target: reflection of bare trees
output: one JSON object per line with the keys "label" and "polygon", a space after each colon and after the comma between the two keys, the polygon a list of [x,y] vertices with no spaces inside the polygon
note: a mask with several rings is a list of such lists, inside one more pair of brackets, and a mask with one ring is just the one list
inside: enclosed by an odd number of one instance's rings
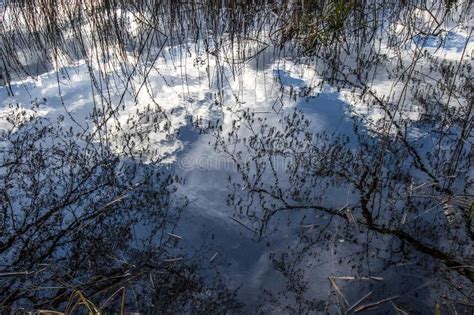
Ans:
{"label": "reflection of bare trees", "polygon": [[[234,76],[239,75],[239,67],[275,45],[274,56],[292,56],[314,67],[325,83],[346,91],[352,106],[378,112],[378,120],[362,115],[354,118],[352,134],[312,133],[310,123],[299,111],[277,115],[278,124],[251,110],[239,110],[229,133],[209,124],[205,131],[215,129],[217,150],[223,151],[237,164],[237,176],[230,179],[228,203],[236,209],[239,222],[254,231],[259,241],[286,228],[297,230],[298,244],[271,254],[272,266],[288,280],[282,291],[267,289],[260,310],[272,305],[288,313],[364,309],[391,302],[394,309],[402,308],[388,293],[391,281],[406,302],[415,282],[409,272],[429,280],[435,296],[458,307],[472,298],[473,262],[472,111],[472,69],[466,50],[473,31],[467,35],[460,60],[446,60],[425,47],[436,38],[439,48],[446,44],[452,28],[464,24],[471,9],[471,1],[269,1],[257,4],[239,1],[133,1],[76,1],[10,1],[7,11],[20,18],[0,24],[0,84],[55,68],[59,77],[68,75],[62,67],[84,59],[91,78],[91,90],[99,96],[93,110],[94,130],[65,130],[61,124],[22,110],[11,110],[9,118],[11,128],[2,135],[0,201],[1,304],[10,305],[24,301],[34,304],[57,306],[66,300],[73,288],[103,297],[123,286],[133,287],[138,298],[128,301],[138,309],[153,308],[174,312],[237,309],[239,305],[223,283],[204,282],[199,276],[201,262],[180,252],[170,236],[187,201],[174,197],[174,180],[178,180],[160,167],[160,156],[147,165],[138,161],[144,156],[158,156],[150,144],[150,134],[160,132],[173,139],[171,120],[156,102],[148,80],[160,56],[175,64],[196,49],[195,67],[205,66],[211,55],[228,63]],[[329,252],[346,274],[330,278],[331,297],[313,299],[311,278]],[[128,100],[138,104],[139,91],[148,91],[151,105],[140,107],[121,127],[116,116]],[[395,272],[408,265],[395,280],[383,279],[377,274]],[[180,53],[174,56],[163,52],[169,46],[179,47]],[[366,293],[350,292],[347,280]],[[377,88],[379,81],[387,85],[388,93]],[[196,126],[203,124],[199,117],[192,117]],[[379,291],[369,298],[368,292]]]}
{"label": "reflection of bare trees", "polygon": [[[402,140],[391,140],[388,146],[383,138],[369,136],[366,129],[355,124],[358,145],[350,147],[345,136],[308,133],[308,126],[303,115],[297,112],[281,117],[280,125],[268,124],[265,119],[247,112],[234,122],[234,128],[227,134],[217,133],[218,148],[229,154],[237,165],[238,175],[230,180],[229,202],[236,210],[236,215],[255,230],[259,239],[284,228],[286,222],[291,228],[299,227],[301,232],[299,245],[273,257],[275,268],[289,280],[287,291],[295,295],[296,305],[303,308],[321,306],[311,300],[304,300],[309,287],[311,268],[320,258],[321,249],[339,242],[333,233],[340,233],[339,238],[345,242],[339,245],[350,253],[349,258],[340,260],[340,264],[352,264],[353,272],[363,275],[372,275],[365,265],[374,260],[373,272],[382,271],[407,262],[421,264],[426,277],[433,271],[436,283],[442,279],[446,286],[441,285],[438,294],[452,294],[462,296],[466,302],[472,297],[472,250],[470,204],[473,198],[467,196],[462,185],[445,189],[420,172],[418,164]],[[451,207],[453,220],[444,216],[446,205],[455,200],[470,200],[459,203]],[[430,167],[442,162],[427,158],[431,153],[427,152],[419,157]],[[289,162],[285,170],[275,168],[278,158]],[[464,178],[469,169],[465,163],[464,168],[458,170],[458,178]],[[275,304],[281,298],[273,297]]]}
{"label": "reflection of bare trees", "polygon": [[[419,7],[407,1],[406,6],[380,10],[376,3],[372,4],[372,19],[369,6],[355,5],[341,36],[337,33],[328,41],[315,38],[317,44],[311,44],[312,33],[306,30],[317,27],[308,17],[313,11],[300,11],[299,25],[281,29],[281,40],[294,42],[304,54],[311,56],[320,75],[334,86],[352,90],[353,105],[364,106],[369,111],[378,110],[382,116],[375,121],[363,116],[354,121],[355,144],[344,135],[319,133],[312,135],[302,114],[296,113],[281,117],[278,127],[250,111],[233,122],[234,127],[229,134],[218,133],[219,148],[233,157],[241,171],[238,177],[231,181],[232,193],[229,200],[241,217],[246,218],[260,238],[270,231],[278,229],[277,222],[285,222],[285,212],[293,213],[299,220],[292,223],[308,227],[301,237],[302,245],[274,258],[275,268],[285,275],[289,283],[287,289],[295,299],[293,306],[281,305],[282,298],[271,295],[270,300],[281,307],[302,307],[301,310],[325,308],[309,299],[309,262],[321,252],[317,249],[337,241],[330,235],[342,228],[344,241],[351,240],[351,253],[362,260],[354,264],[362,274],[367,274],[366,265],[371,260],[381,259],[385,269],[405,262],[416,254],[417,260],[436,270],[436,278],[460,277],[469,284],[462,290],[447,279],[450,289],[440,288],[438,294],[449,291],[462,297],[465,302],[472,298],[472,268],[468,266],[472,258],[472,181],[469,177],[472,160],[470,133],[472,129],[472,76],[470,63],[462,57],[456,61],[443,60],[424,49],[428,34],[447,34],[445,22],[451,18],[443,5],[434,3],[432,7]],[[381,94],[375,87],[378,73],[385,73],[377,80],[392,80],[389,93]],[[282,159],[289,161],[285,173],[275,169],[275,162]],[[432,14],[426,23],[418,23],[416,14],[422,11]],[[418,140],[410,137],[419,128],[428,133]],[[376,28],[360,27],[359,22],[372,20]],[[317,217],[317,222],[299,221],[303,215]],[[380,251],[378,242],[393,245]],[[379,251],[373,258],[367,253],[375,248]],[[416,112],[422,119],[410,117],[409,112]],[[413,46],[409,46],[418,35],[421,39]],[[364,230],[368,239],[357,236]],[[394,25],[380,23],[380,21],[393,21]],[[462,23],[463,14],[455,23]],[[396,23],[406,26],[399,30]],[[465,51],[470,36],[465,39]]]}
{"label": "reflection of bare trees", "polygon": [[224,307],[238,307],[231,292],[222,284],[203,281],[198,274],[202,266],[197,259],[180,252],[172,234],[187,200],[173,196],[175,177],[155,164],[145,165],[127,158],[118,159],[107,147],[94,142],[87,142],[72,129],[64,129],[60,122],[38,117],[35,112],[14,108],[9,113],[10,129],[4,131],[1,137],[3,150],[0,166],[0,205],[2,224],[0,236],[1,268],[0,266],[1,306],[24,305],[59,307],[71,296],[72,290],[79,290],[88,296],[100,301],[122,286],[126,287],[129,293],[128,306],[134,309],[154,308],[173,312],[187,309],[218,310]]}

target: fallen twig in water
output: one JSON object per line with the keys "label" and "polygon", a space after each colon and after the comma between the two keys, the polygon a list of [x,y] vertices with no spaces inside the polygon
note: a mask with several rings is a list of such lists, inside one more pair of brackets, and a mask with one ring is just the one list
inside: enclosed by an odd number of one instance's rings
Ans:
{"label": "fallen twig in water", "polygon": [[395,304],[396,303],[391,302],[392,305],[395,310],[396,310],[397,314],[408,315],[409,313],[405,311]]}
{"label": "fallen twig in water", "polygon": [[373,291],[370,291],[370,292],[361,298],[351,306],[348,308],[347,312],[349,312],[355,308],[367,298],[372,295]]}
{"label": "fallen twig in water", "polygon": [[218,252],[214,252],[216,253],[210,258],[210,262],[212,263],[214,261],[218,254]]}
{"label": "fallen twig in water", "polygon": [[349,307],[349,303],[347,299],[340,290],[334,280],[333,277],[328,277],[328,278],[338,294],[342,297],[347,307],[348,305]]}
{"label": "fallen twig in water", "polygon": [[390,301],[399,297],[400,296],[394,296],[375,302],[363,305],[356,309],[355,310],[356,313],[359,312],[369,309],[373,308],[388,301]]}
{"label": "fallen twig in water", "polygon": [[182,239],[182,237],[178,235],[171,233],[165,233],[169,236],[177,239]]}
{"label": "fallen twig in water", "polygon": [[383,281],[384,279],[385,278],[373,276],[366,277],[362,277],[346,276],[341,276],[339,277],[332,277],[333,279],[344,280],[370,280]]}

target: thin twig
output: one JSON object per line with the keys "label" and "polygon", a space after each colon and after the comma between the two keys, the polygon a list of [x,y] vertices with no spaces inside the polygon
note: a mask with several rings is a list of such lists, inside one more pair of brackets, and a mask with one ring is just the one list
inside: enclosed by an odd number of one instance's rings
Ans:
{"label": "thin twig", "polygon": [[349,306],[349,303],[347,299],[340,290],[332,277],[328,277],[328,278],[338,294],[342,297],[344,302],[345,302],[346,306]]}
{"label": "thin twig", "polygon": [[367,304],[361,306],[356,309],[355,310],[356,313],[359,312],[369,309],[384,303],[388,301],[390,301],[399,297],[400,296],[393,296],[388,298],[387,298],[379,301]]}
{"label": "thin twig", "polygon": [[372,295],[373,291],[370,291],[370,292],[361,298],[351,306],[348,308],[347,312],[349,312],[355,308],[366,299],[370,296]]}

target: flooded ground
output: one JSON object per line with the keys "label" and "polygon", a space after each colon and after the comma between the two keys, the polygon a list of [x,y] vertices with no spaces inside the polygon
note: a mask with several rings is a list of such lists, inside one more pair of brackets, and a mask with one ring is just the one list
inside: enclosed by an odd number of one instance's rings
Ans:
{"label": "flooded ground", "polygon": [[472,55],[474,51],[472,6],[470,1],[207,1],[74,1],[0,1],[0,220],[0,309],[4,311],[49,309],[66,313],[97,312],[183,313],[308,314],[370,313],[377,314],[471,314],[474,306],[474,179]]}

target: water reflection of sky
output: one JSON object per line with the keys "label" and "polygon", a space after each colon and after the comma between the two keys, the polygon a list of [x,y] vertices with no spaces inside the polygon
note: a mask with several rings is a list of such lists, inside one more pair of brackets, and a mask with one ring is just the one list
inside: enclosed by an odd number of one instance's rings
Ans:
{"label": "water reflection of sky", "polygon": [[[213,149],[214,136],[212,130],[208,133],[201,132],[191,124],[191,120],[202,119],[206,122],[219,124],[225,134],[232,129],[232,121],[243,111],[248,110],[268,120],[269,125],[277,126],[281,116],[301,111],[310,122],[310,133],[327,133],[335,139],[341,136],[348,138],[345,149],[358,149],[357,135],[369,135],[365,125],[350,114],[350,104],[342,101],[339,93],[329,86],[311,91],[307,90],[316,86],[319,79],[312,67],[298,64],[286,56],[278,56],[271,46],[257,50],[259,54],[235,67],[226,63],[220,51],[203,65],[195,64],[198,54],[190,53],[191,57],[183,59],[178,47],[171,48],[164,53],[149,76],[151,91],[150,95],[139,94],[137,105],[130,102],[118,115],[121,122],[129,119],[152,100],[158,102],[169,116],[175,137],[166,138],[161,133],[152,134],[152,144],[166,159],[167,166],[184,180],[178,186],[177,195],[188,198],[189,204],[175,233],[183,237],[179,244],[190,251],[196,250],[205,242],[210,248],[207,259],[220,270],[231,286],[241,287],[240,296],[250,309],[259,303],[259,294],[266,289],[284,289],[285,279],[273,267],[268,254],[298,248],[298,236],[302,230],[299,223],[304,215],[306,221],[329,222],[331,218],[310,212],[275,216],[278,232],[266,236],[264,241],[257,242],[254,237],[252,222],[238,222],[234,216],[234,209],[227,204],[229,176],[236,177],[234,161]],[[40,114],[54,119],[64,114],[61,101],[69,105],[68,110],[85,125],[90,122],[90,104],[94,101],[87,72],[83,64],[73,70],[72,80],[62,82],[62,98],[54,94],[57,87],[54,73],[46,73],[37,81],[27,80],[13,84],[15,98],[3,98],[0,109],[5,113],[11,102],[15,101],[26,107],[37,106]],[[350,257],[354,250],[346,240],[343,226],[336,224],[331,227],[331,242],[340,248],[337,252],[332,248],[318,249],[319,256],[302,261],[309,266],[305,277],[314,284],[310,291],[313,296],[323,299],[332,291],[327,281],[328,275],[350,275],[352,271],[349,264],[339,262],[346,257]],[[417,302],[412,291],[420,291],[431,280],[424,275],[412,276],[417,269],[406,264],[382,270],[375,258],[371,267],[387,280],[383,285],[367,284],[346,287],[347,297],[353,300],[361,296],[360,291],[380,289],[380,297],[403,293],[406,301]],[[444,48],[461,52],[467,37],[449,31],[445,38],[416,36],[415,43],[424,43],[424,47],[438,48],[441,43]],[[351,197],[347,187],[336,187],[326,196],[325,203],[341,209]],[[408,137],[416,145],[430,140],[421,128],[411,128]],[[381,237],[372,243],[378,250],[389,249],[394,244]],[[429,144],[419,151],[424,154],[433,149]],[[168,62],[174,58],[181,60],[179,65]],[[149,119],[144,119],[141,125],[148,128]],[[277,171],[285,173],[285,163]],[[415,282],[419,282],[419,286],[409,287]],[[420,295],[430,295],[429,290]],[[354,127],[360,131],[355,135]],[[362,235],[359,242],[365,242]]]}

